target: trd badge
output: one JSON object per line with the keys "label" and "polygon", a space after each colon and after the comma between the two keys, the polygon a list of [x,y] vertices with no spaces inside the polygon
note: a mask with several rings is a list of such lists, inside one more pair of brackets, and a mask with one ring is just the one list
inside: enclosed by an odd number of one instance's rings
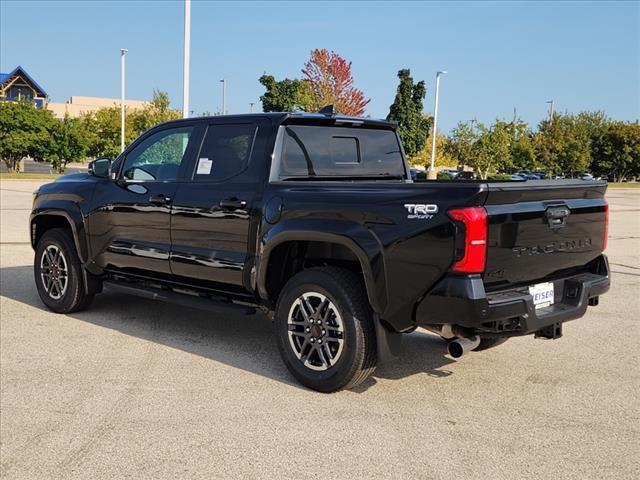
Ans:
{"label": "trd badge", "polygon": [[432,218],[434,214],[438,213],[438,206],[434,204],[404,204],[404,207],[408,210],[409,214],[407,216],[408,219],[428,219]]}

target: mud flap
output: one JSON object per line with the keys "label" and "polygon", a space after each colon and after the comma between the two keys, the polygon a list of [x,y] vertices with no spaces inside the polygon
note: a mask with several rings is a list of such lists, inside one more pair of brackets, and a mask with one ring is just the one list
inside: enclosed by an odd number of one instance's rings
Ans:
{"label": "mud flap", "polygon": [[82,269],[84,280],[84,289],[86,294],[98,294],[102,292],[103,288],[103,283],[101,278],[88,272],[86,268],[82,267]]}
{"label": "mud flap", "polygon": [[374,322],[376,338],[378,364],[386,363],[395,359],[400,355],[402,344],[402,334],[397,332],[392,331],[386,327],[377,314],[374,314]]}

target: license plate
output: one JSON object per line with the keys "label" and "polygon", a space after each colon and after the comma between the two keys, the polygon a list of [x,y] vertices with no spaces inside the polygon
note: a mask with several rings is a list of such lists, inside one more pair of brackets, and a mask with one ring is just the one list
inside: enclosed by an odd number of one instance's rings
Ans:
{"label": "license plate", "polygon": [[547,282],[534,285],[529,287],[529,293],[533,298],[533,302],[536,309],[541,308],[548,307],[554,303],[554,284],[551,282]]}

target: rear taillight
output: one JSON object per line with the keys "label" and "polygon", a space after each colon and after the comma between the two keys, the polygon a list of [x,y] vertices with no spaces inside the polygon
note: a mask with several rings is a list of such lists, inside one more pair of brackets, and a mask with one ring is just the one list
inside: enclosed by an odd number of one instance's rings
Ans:
{"label": "rear taillight", "polygon": [[607,201],[605,198],[604,213],[604,233],[602,247],[602,251],[606,250],[607,246],[608,246],[608,236],[609,214],[609,206]]}
{"label": "rear taillight", "polygon": [[457,234],[464,235],[464,241],[460,238],[456,239],[456,245],[460,245],[456,250],[456,258],[452,268],[453,271],[463,273],[480,273],[484,271],[486,261],[487,239],[487,213],[483,207],[469,207],[467,208],[452,209],[448,211],[448,215],[458,224]]}

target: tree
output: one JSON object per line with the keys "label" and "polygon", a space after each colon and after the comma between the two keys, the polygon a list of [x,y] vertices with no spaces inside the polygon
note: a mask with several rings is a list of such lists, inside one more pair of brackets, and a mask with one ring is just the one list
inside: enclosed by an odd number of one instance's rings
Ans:
{"label": "tree", "polygon": [[466,165],[472,167],[476,173],[481,179],[485,179],[491,174],[509,169],[513,167],[512,147],[513,143],[513,125],[497,120],[491,127],[487,127],[483,124],[475,121],[471,122],[461,122],[453,129],[450,137],[445,143],[445,151],[461,166]]}
{"label": "tree", "polygon": [[593,158],[592,169],[595,174],[611,176],[614,181],[620,182],[631,177],[640,176],[640,127],[639,123],[621,122],[611,122],[602,135],[598,137],[593,146]]}
{"label": "tree", "polygon": [[535,137],[535,144],[538,161],[550,172],[572,176],[576,173],[586,171],[591,162],[591,141],[590,132],[585,123],[581,123],[574,115],[554,113],[552,120],[544,120],[539,124],[538,131]]}
{"label": "tree", "polygon": [[390,111],[387,117],[388,120],[395,120],[398,124],[398,132],[403,144],[406,154],[411,158],[417,155],[424,147],[431,125],[431,118],[423,116],[423,100],[426,94],[426,88],[423,80],[414,85],[409,69],[403,69],[398,72],[399,83],[394,101],[390,107]]}
{"label": "tree", "polygon": [[347,61],[337,53],[323,49],[315,49],[311,51],[310,58],[305,64],[302,72],[305,77],[304,81],[310,90],[312,97],[314,111],[328,105],[333,105],[339,113],[346,115],[363,116],[367,105],[371,100],[365,98],[364,93],[353,85],[354,81],[351,70],[352,63]]}
{"label": "tree", "polygon": [[515,171],[529,171],[538,170],[539,167],[536,161],[535,151],[532,134],[529,129],[527,124],[519,119],[515,119],[511,122],[507,123],[503,121],[497,121],[496,124],[500,123],[510,136],[509,142],[510,160],[510,168]]}
{"label": "tree", "polygon": [[159,124],[164,122],[181,118],[181,112],[170,108],[170,101],[167,93],[159,90],[154,90],[152,100],[145,108],[132,111],[130,115],[130,120],[132,124],[134,132],[138,135],[147,130]]}
{"label": "tree", "polygon": [[575,116],[574,120],[580,129],[585,131],[589,137],[592,145],[598,138],[604,134],[611,122],[611,120],[601,111],[584,111]]}
{"label": "tree", "polygon": [[36,161],[48,161],[60,173],[64,172],[66,164],[71,161],[78,161],[85,157],[88,147],[88,135],[81,120],[72,118],[67,115],[61,120],[55,118],[50,110],[36,108],[31,102],[0,102],[0,153],[9,171],[13,172],[17,171],[20,160],[26,157],[30,157]]}
{"label": "tree", "polygon": [[66,167],[67,163],[81,160],[85,157],[89,147],[88,140],[88,136],[83,123],[79,118],[71,118],[68,114],[61,120],[55,120],[51,127],[51,143],[48,147],[47,161],[50,161],[58,173],[63,173]]}
{"label": "tree", "polygon": [[[91,113],[86,114],[81,117],[89,133],[88,138],[88,148],[87,153],[89,157],[96,158],[104,157],[105,158],[115,159],[120,152],[120,138],[121,132],[120,117],[120,107],[103,108]],[[125,124],[125,145],[134,140],[136,136],[133,127],[132,122],[128,121]]]}
{"label": "tree", "polygon": [[0,156],[5,163],[9,172],[14,172],[18,171],[20,161],[26,157],[43,158],[43,146],[50,142],[50,134],[48,127],[53,118],[50,111],[37,109],[32,102],[0,102]]}
{"label": "tree", "polygon": [[285,79],[277,82],[274,77],[270,75],[265,74],[260,77],[259,82],[266,88],[266,92],[260,97],[264,112],[313,111],[313,101],[309,85],[302,80],[294,79]]}
{"label": "tree", "polygon": [[[120,152],[121,120],[121,111],[120,106],[108,107],[83,115],[81,120],[87,133],[87,155],[94,158],[104,157],[114,159]],[[126,109],[125,118],[125,145],[129,144],[145,131],[163,122],[180,118],[181,114],[176,110],[171,109],[169,98],[166,92],[155,90],[153,94],[153,99],[145,108],[136,110]]]}
{"label": "tree", "polygon": [[478,132],[473,127],[473,122],[459,122],[445,142],[443,147],[448,156],[452,158],[456,162],[458,166],[471,165],[473,162],[473,147],[479,136]]}
{"label": "tree", "polygon": [[[446,147],[448,139],[444,134],[438,132],[436,139],[436,157],[434,162],[436,167],[447,167],[456,168],[458,165],[457,161],[449,152]],[[431,133],[426,139],[425,145],[417,155],[408,159],[410,166],[425,166],[430,165],[431,160],[432,142]]]}
{"label": "tree", "polygon": [[468,163],[480,177],[481,179],[485,179],[492,173],[507,170],[512,166],[510,147],[510,135],[507,126],[504,122],[497,121],[494,125],[488,128],[481,123],[478,124],[479,137],[472,147],[471,163]]}

